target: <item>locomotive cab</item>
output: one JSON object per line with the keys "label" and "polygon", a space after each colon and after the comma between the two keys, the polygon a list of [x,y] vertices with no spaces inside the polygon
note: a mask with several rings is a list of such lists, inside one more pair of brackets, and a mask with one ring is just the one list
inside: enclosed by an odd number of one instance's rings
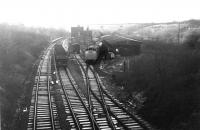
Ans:
{"label": "locomotive cab", "polygon": [[85,59],[87,64],[95,64],[96,60],[98,59],[98,55],[99,51],[98,48],[99,50],[98,46],[94,45],[90,46],[85,50]]}
{"label": "locomotive cab", "polygon": [[97,58],[97,49],[95,48],[88,48],[87,50],[86,48],[85,55],[85,56],[87,60],[96,60]]}

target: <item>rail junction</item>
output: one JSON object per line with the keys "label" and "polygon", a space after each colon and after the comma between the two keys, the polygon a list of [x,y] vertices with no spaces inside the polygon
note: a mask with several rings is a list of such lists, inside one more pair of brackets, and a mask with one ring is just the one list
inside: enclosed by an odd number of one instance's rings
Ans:
{"label": "rail junction", "polygon": [[54,47],[57,43],[61,42],[62,38],[53,41],[47,49],[45,50],[38,67],[37,73],[35,77],[35,83],[33,88],[32,95],[31,104],[29,108],[29,115],[28,119],[27,130],[59,130],[63,129],[72,130],[125,130],[147,130],[152,128],[138,116],[129,112],[122,103],[121,103],[107,91],[101,80],[93,67],[87,66],[79,54],[74,54],[70,55],[70,57],[79,67],[84,82],[84,86],[87,93],[86,95],[81,91],[80,87],[76,82],[69,69],[66,64],[62,65],[58,64],[58,63],[55,57],[55,51]]}

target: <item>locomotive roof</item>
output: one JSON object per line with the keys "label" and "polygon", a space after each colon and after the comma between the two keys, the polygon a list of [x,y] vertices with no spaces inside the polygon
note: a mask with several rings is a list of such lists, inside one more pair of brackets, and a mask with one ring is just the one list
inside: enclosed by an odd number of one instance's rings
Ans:
{"label": "locomotive roof", "polygon": [[99,46],[94,44],[92,45],[90,45],[86,48],[98,48]]}

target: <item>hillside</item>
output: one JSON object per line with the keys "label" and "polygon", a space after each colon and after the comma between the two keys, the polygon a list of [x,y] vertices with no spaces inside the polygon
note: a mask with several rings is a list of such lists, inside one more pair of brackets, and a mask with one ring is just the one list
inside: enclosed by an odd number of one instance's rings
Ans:
{"label": "hillside", "polygon": [[[133,57],[129,57],[129,69],[124,73],[121,72],[115,73],[117,67],[123,69],[123,60],[118,59],[118,66],[115,61],[113,64],[107,64],[103,71],[112,73],[112,86],[115,86],[113,91],[119,89],[117,96],[122,102],[133,109],[138,113],[146,120],[156,128],[163,130],[196,130],[200,129],[200,115],[199,106],[200,98],[199,94],[200,78],[199,79],[200,71],[200,30],[199,31],[200,21],[194,20],[182,22],[180,25],[180,35],[181,39],[179,44],[177,37],[177,28],[179,24],[175,22],[154,24],[153,27],[149,25],[145,27],[139,26],[136,30],[136,27],[131,27],[123,30],[117,33],[130,37],[143,39],[141,54]],[[139,27],[142,27],[142,36],[141,33]],[[134,35],[138,33],[138,37]]]}
{"label": "hillside", "polygon": [[132,25],[123,28],[119,31],[117,32],[120,33],[123,35],[127,35],[126,36],[138,39],[156,41],[163,41],[166,43],[184,43],[186,39],[185,38],[187,35],[194,31],[199,31],[200,29],[200,20],[190,20],[186,21],[179,22],[161,23],[153,23],[137,24],[130,26]]}

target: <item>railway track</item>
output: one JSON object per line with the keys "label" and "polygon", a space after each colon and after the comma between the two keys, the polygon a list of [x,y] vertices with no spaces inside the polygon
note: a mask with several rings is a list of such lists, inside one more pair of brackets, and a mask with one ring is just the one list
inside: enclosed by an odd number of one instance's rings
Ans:
{"label": "railway track", "polygon": [[[134,115],[126,110],[120,102],[109,94],[109,92],[107,92],[100,79],[98,75],[98,73],[97,75],[92,67],[87,68],[86,64],[85,63],[81,58],[79,55],[74,56],[76,57],[78,63],[81,67],[83,78],[84,78],[86,83],[90,85],[92,101],[93,102],[96,104],[98,102],[104,106],[104,112],[107,113],[107,121],[113,123],[114,129],[132,129],[136,130],[151,129],[149,125],[139,117],[136,115]],[[99,108],[98,106],[97,109]],[[110,121],[109,119],[110,116]]]}
{"label": "railway track", "polygon": [[72,116],[70,116],[66,119],[72,122],[73,119],[72,127],[70,128],[75,129],[98,129],[97,123],[94,121],[93,117],[90,112],[87,106],[88,106],[88,103],[86,98],[80,93],[78,91],[76,87],[77,87],[77,85],[71,75],[69,71],[70,70],[66,70],[63,68],[59,68],[59,72],[61,84],[63,91],[64,96],[63,94],[64,103],[66,110],[66,112],[70,114]]}
{"label": "railway track", "polygon": [[111,130],[115,129],[115,127],[110,125],[110,121],[107,121],[107,114],[104,109],[102,104],[96,100],[93,95],[90,97],[92,101],[88,101],[88,97],[87,97],[81,93],[69,70],[68,69],[63,67],[59,67],[57,71],[58,75],[58,77],[60,80],[59,87],[60,85],[62,89],[60,89],[65,109],[66,114],[68,115],[66,119],[70,124],[70,129],[90,129],[95,130],[104,129]]}
{"label": "railway track", "polygon": [[[92,67],[88,68],[79,55],[76,55],[75,58],[80,66],[81,71],[87,88],[87,95],[84,95],[72,76],[70,72],[66,66],[61,66],[57,67],[53,49],[54,43],[47,48],[39,64],[32,93],[31,105],[29,111],[29,116],[27,129],[30,130],[58,130],[62,129],[73,130],[98,130],[102,129],[106,130],[131,129],[137,130],[150,129],[147,123],[146,123],[137,116],[132,114],[126,110],[120,102],[113,97],[107,92],[100,79]],[[58,112],[58,104],[55,100],[54,91],[61,97],[60,101],[63,106],[63,113]],[[67,115],[61,119],[61,115]]]}
{"label": "railway track", "polygon": [[60,67],[58,71],[61,83],[60,83],[62,87],[63,91],[63,93],[62,95],[66,111],[66,112],[69,115],[67,119],[70,123],[71,125],[71,129],[94,129],[98,130],[100,129],[104,129],[111,130],[116,128],[114,127],[112,128],[106,118],[106,114],[102,106],[93,96],[91,97],[92,101],[90,102],[88,102],[88,97],[85,97],[80,91],[79,93],[78,87],[68,69],[61,68]]}
{"label": "railway track", "polygon": [[43,130],[41,129],[48,130],[58,130],[60,129],[60,125],[58,120],[57,111],[54,98],[52,94],[52,87],[50,83],[51,79],[51,55],[50,55],[53,44],[45,51],[41,61],[40,62],[38,68],[37,73],[35,77],[35,83],[33,88],[32,95],[31,103],[29,111],[28,125],[27,128],[29,130]]}
{"label": "railway track", "polygon": [[[55,66],[58,64],[54,64],[54,70],[56,75],[56,79],[59,79],[58,85],[59,89],[58,89],[60,93],[64,107],[66,116],[66,122],[64,123],[68,124],[67,128],[65,129],[75,130],[75,129],[79,130],[83,129],[87,130],[88,129],[98,129],[98,127],[91,114],[87,106],[88,106],[88,104],[87,100],[83,95],[81,92],[80,94],[77,88],[77,84],[75,82],[68,69],[64,67],[58,66],[60,67]],[[55,57],[54,58],[54,62],[56,62]]]}

